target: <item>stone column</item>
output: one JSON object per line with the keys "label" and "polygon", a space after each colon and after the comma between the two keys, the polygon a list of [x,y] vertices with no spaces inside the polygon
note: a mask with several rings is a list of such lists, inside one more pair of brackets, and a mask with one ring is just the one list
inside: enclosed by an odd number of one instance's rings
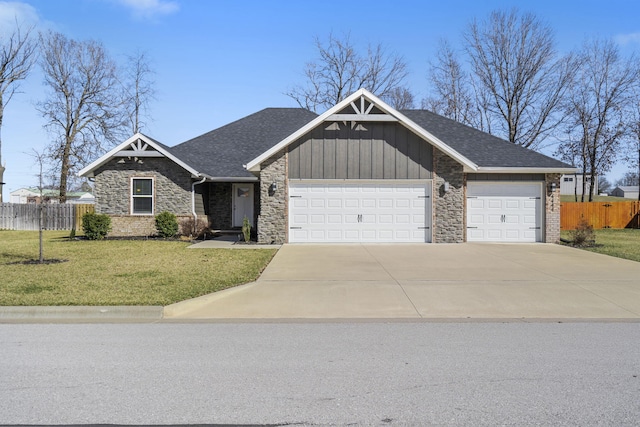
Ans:
{"label": "stone column", "polygon": [[286,242],[287,230],[287,206],[286,199],[287,195],[286,164],[286,155],[284,150],[263,162],[260,174],[260,213],[258,217],[258,242],[268,244],[282,244]]}
{"label": "stone column", "polygon": [[[557,243],[560,239],[560,182],[561,174],[546,174],[545,177],[545,228],[544,241],[548,243]],[[552,190],[553,183],[555,183],[555,190]]]}
{"label": "stone column", "polygon": [[460,243],[465,241],[465,199],[463,166],[440,151],[434,148],[434,196],[433,207],[435,214],[433,221],[433,242],[438,243]]}

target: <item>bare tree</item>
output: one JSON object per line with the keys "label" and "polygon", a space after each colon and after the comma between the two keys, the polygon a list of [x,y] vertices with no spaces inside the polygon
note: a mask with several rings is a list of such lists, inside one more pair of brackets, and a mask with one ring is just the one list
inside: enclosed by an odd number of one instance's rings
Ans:
{"label": "bare tree", "polygon": [[480,109],[481,101],[473,91],[473,85],[469,75],[464,69],[463,65],[451,46],[446,40],[441,40],[436,55],[435,60],[430,62],[429,77],[432,90],[432,94],[423,100],[422,107],[454,120],[486,131],[486,126],[483,113],[484,109]]}
{"label": "bare tree", "polygon": [[112,145],[120,138],[123,125],[121,93],[116,73],[116,66],[100,43],[93,41],[76,41],[68,38],[60,33],[50,31],[39,36],[42,52],[41,64],[45,83],[48,88],[47,98],[37,105],[38,110],[47,121],[46,126],[52,139],[48,147],[48,154],[54,162],[59,175],[60,203],[66,202],[66,195],[70,175],[89,161],[105,151],[106,147]]}
{"label": "bare tree", "polygon": [[[558,151],[566,160],[569,154],[578,159],[584,176],[590,176],[591,182],[595,182],[597,175],[609,171],[619,155],[621,145],[628,134],[629,108],[633,99],[631,94],[640,77],[640,71],[634,58],[623,59],[617,47],[611,40],[592,40],[584,43],[574,67],[575,80],[568,93],[565,108],[567,119],[567,139],[563,142]],[[589,186],[589,201],[593,201],[593,187]]]}
{"label": "bare tree", "polygon": [[615,181],[615,185],[618,186],[635,186],[639,184],[638,175],[638,173],[634,171],[627,171],[622,178],[619,179]]}
{"label": "bare tree", "polygon": [[558,58],[554,46],[554,37],[551,28],[545,23],[529,13],[519,14],[515,9],[508,13],[497,11],[492,12],[486,21],[480,22],[474,20],[469,26],[464,36],[466,52],[469,58],[474,82],[487,109],[487,113],[495,131],[500,132],[511,142],[530,148],[537,148],[541,142],[555,130],[561,121],[561,115],[556,115],[570,78],[569,58]]}
{"label": "bare tree", "polygon": [[415,108],[414,96],[407,88],[403,87],[398,87],[394,89],[385,97],[385,101],[397,110],[411,109]]}
{"label": "bare tree", "polygon": [[[23,30],[16,19],[16,28],[5,38],[0,32],[0,133],[3,123],[4,109],[19,88],[19,83],[27,77],[31,69],[37,58],[37,46],[32,36],[33,27],[29,27]],[[2,162],[2,141],[0,135],[0,204],[2,201],[3,183],[3,176],[5,168]]]}
{"label": "bare tree", "polygon": [[131,133],[135,134],[142,131],[146,124],[143,119],[148,118],[149,108],[149,103],[155,96],[154,82],[151,78],[154,73],[150,66],[150,62],[146,53],[138,51],[134,54],[127,57],[127,66],[125,70],[124,81],[123,85],[125,92],[124,97],[128,120]]}
{"label": "bare tree", "polygon": [[[629,127],[630,133],[630,139],[627,152],[625,159],[630,168],[635,168],[637,176],[640,176],[640,87],[636,87],[633,96],[631,112],[631,122]],[[640,191],[637,199],[640,201]]]}
{"label": "bare tree", "polygon": [[598,178],[598,188],[599,192],[609,194],[612,189],[612,185],[611,183],[604,175],[600,175]]}
{"label": "bare tree", "polygon": [[315,44],[318,50],[319,57],[316,61],[307,63],[303,71],[307,80],[304,85],[296,86],[286,93],[302,107],[312,111],[316,111],[321,108],[327,109],[338,103],[352,93],[361,88],[365,88],[383,99],[390,95],[396,88],[401,88],[408,73],[406,64],[403,58],[394,53],[388,53],[382,45],[369,46],[365,55],[360,54],[352,44],[348,35],[341,40],[330,35],[326,45],[316,38]]}
{"label": "bare tree", "polygon": [[43,242],[43,231],[45,227],[43,213],[43,205],[44,201],[43,192],[44,187],[43,180],[44,177],[43,172],[43,168],[46,161],[46,156],[42,153],[32,148],[32,152],[30,155],[33,157],[39,168],[39,172],[37,175],[39,182],[38,188],[39,190],[39,197],[37,206],[38,208],[38,218],[39,240],[39,258],[38,262],[41,264],[44,263]]}

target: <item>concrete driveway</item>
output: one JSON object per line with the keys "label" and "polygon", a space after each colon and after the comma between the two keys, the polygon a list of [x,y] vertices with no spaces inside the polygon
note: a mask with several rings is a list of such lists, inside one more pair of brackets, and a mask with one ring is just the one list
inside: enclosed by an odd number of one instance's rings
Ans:
{"label": "concrete driveway", "polygon": [[495,319],[640,319],[640,263],[551,244],[466,244],[366,245],[284,245],[256,282],[165,307],[165,319],[248,319],[253,318],[320,319],[342,318],[461,319],[468,318]]}

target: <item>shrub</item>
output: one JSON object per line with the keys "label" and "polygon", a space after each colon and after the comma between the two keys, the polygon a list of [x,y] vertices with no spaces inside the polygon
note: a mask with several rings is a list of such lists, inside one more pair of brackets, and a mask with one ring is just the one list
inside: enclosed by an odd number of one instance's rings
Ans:
{"label": "shrub", "polygon": [[192,216],[187,218],[183,218],[180,223],[181,234],[190,236],[194,239],[198,239],[206,235],[207,232],[209,232],[208,227],[206,222],[200,219],[196,221]]}
{"label": "shrub", "polygon": [[247,241],[247,244],[250,240],[251,234],[251,226],[248,218],[245,216],[243,220],[242,231],[243,236],[246,243]]}
{"label": "shrub", "polygon": [[587,219],[582,218],[579,222],[575,230],[571,230],[570,234],[573,241],[573,245],[578,246],[589,246],[595,244],[595,234],[592,227],[586,220]]}
{"label": "shrub", "polygon": [[104,238],[111,229],[111,219],[107,214],[85,213],[82,218],[82,226],[86,238],[92,240],[100,240]]}
{"label": "shrub", "polygon": [[156,229],[160,237],[167,238],[173,237],[177,235],[179,227],[176,215],[166,211],[160,212],[155,218]]}

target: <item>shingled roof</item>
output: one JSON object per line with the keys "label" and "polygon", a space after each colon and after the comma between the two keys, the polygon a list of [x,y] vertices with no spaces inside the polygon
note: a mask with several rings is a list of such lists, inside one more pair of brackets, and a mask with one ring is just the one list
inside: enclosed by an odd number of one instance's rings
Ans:
{"label": "shingled roof", "polygon": [[542,154],[502,139],[468,126],[426,110],[402,110],[401,113],[481,168],[571,168],[572,166]]}
{"label": "shingled roof", "polygon": [[243,165],[250,161],[317,117],[317,114],[303,108],[267,108],[170,148],[171,153],[200,172],[215,178],[236,178],[240,177],[255,178],[253,174],[244,169]]}

